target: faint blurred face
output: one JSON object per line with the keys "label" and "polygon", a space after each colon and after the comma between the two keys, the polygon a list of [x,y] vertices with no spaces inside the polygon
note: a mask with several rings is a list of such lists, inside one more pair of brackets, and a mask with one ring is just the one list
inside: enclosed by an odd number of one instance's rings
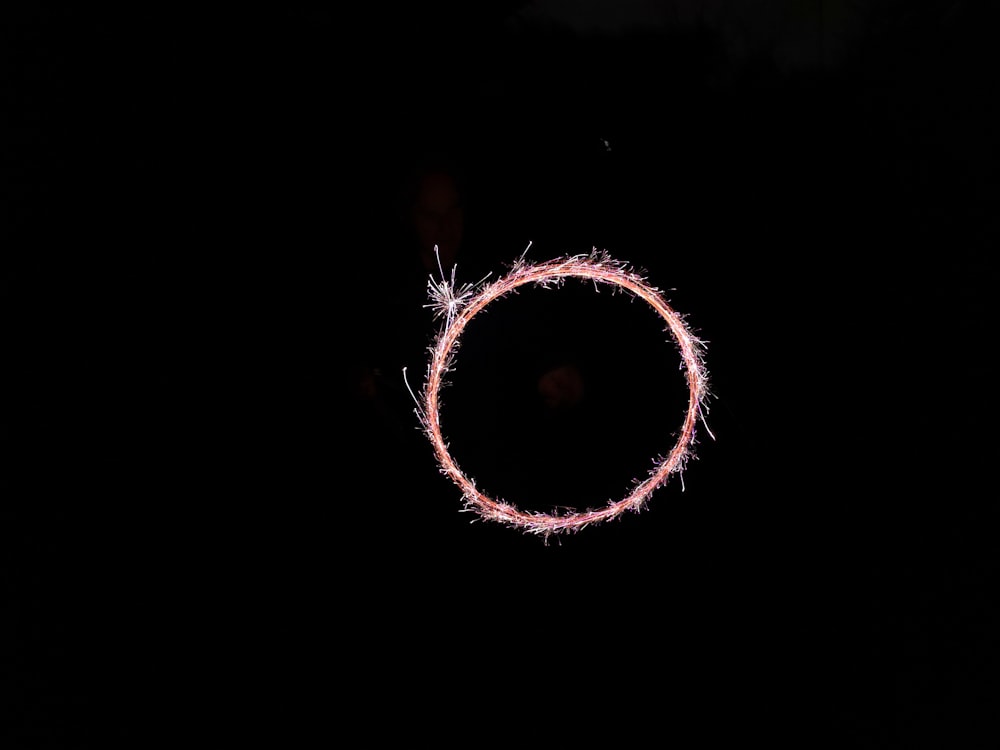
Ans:
{"label": "faint blurred face", "polygon": [[441,173],[431,173],[423,178],[419,187],[412,215],[413,224],[420,244],[420,253],[423,264],[429,270],[437,270],[437,260],[434,253],[434,246],[438,247],[442,268],[447,271],[456,261],[463,234],[464,217],[459,194],[454,179],[449,175]]}

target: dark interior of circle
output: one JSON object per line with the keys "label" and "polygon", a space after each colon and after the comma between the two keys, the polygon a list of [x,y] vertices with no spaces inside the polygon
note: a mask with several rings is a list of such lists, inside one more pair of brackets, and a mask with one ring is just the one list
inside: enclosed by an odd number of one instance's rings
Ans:
{"label": "dark interior of circle", "polygon": [[688,406],[688,391],[681,356],[663,318],[644,301],[616,287],[570,277],[561,288],[522,287],[490,304],[465,327],[456,350],[452,368],[441,391],[441,426],[452,457],[485,494],[529,512],[566,513],[601,507],[625,497],[637,481],[646,478],[657,462],[675,446]]}

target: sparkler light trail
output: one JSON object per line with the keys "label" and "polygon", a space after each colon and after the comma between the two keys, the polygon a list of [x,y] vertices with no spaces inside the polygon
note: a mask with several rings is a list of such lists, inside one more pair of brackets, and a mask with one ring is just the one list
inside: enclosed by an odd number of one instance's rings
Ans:
{"label": "sparkler light trail", "polygon": [[[439,262],[440,280],[428,279],[428,291],[435,317],[442,320],[441,328],[429,350],[431,356],[420,400],[414,395],[421,425],[432,446],[441,470],[461,490],[465,509],[475,511],[484,520],[501,523],[528,533],[542,535],[579,531],[587,526],[612,519],[629,510],[637,512],[643,509],[652,493],[665,484],[672,473],[682,472],[696,441],[696,424],[700,419],[709,435],[714,438],[705,420],[708,378],[704,363],[704,343],[692,334],[680,314],[674,311],[658,290],[627,265],[596,249],[588,255],[576,255],[534,264],[524,260],[530,245],[504,276],[488,283],[486,277],[477,284],[456,285],[456,267],[447,279]],[[567,278],[589,279],[640,298],[652,307],[666,323],[666,330],[678,348],[687,382],[688,406],[674,446],[665,457],[656,459],[648,477],[635,483],[626,496],[603,507],[574,512],[527,512],[504,500],[492,498],[477,487],[452,458],[440,424],[440,393],[447,375],[453,370],[455,354],[462,334],[471,320],[491,303],[528,284],[549,288],[561,286]]]}

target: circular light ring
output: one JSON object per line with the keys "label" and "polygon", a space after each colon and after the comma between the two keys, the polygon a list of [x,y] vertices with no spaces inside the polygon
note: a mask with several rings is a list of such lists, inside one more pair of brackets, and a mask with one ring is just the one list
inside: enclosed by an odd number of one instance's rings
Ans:
{"label": "circular light ring", "polygon": [[[666,483],[670,475],[683,470],[696,438],[696,424],[700,417],[704,424],[703,408],[708,395],[707,376],[703,361],[704,344],[690,332],[681,315],[674,311],[658,290],[648,285],[644,278],[622,263],[596,251],[589,255],[568,257],[535,264],[526,262],[523,255],[503,277],[489,283],[468,284],[456,289],[454,268],[450,279],[429,280],[428,287],[432,306],[444,322],[430,350],[431,355],[418,412],[425,433],[431,443],[442,472],[462,490],[466,509],[475,511],[485,520],[501,523],[528,533],[545,535],[578,530],[616,517],[628,510],[641,511],[654,491]],[[656,460],[647,478],[637,483],[626,496],[603,507],[565,514],[522,511],[508,502],[495,499],[481,491],[456,463],[449,451],[440,424],[440,392],[452,367],[461,336],[469,322],[492,302],[527,284],[549,287],[561,285],[566,278],[590,279],[596,284],[607,284],[640,298],[650,305],[666,323],[666,329],[679,350],[688,388],[688,406],[675,445],[665,457]]]}

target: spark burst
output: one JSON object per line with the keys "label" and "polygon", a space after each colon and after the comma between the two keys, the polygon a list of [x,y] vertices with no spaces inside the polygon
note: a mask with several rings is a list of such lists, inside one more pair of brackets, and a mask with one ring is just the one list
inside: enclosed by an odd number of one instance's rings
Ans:
{"label": "spark burst", "polygon": [[[430,358],[420,399],[410,390],[417,404],[416,412],[424,432],[432,446],[442,472],[461,490],[465,510],[475,511],[483,520],[501,523],[524,532],[545,536],[565,532],[573,532],[616,517],[629,510],[637,512],[643,509],[652,493],[666,483],[672,473],[681,474],[696,442],[696,426],[699,419],[714,440],[705,418],[707,412],[708,380],[704,362],[704,342],[693,335],[680,314],[674,311],[660,292],[629,266],[596,249],[587,255],[576,255],[534,264],[525,261],[531,243],[504,276],[487,283],[488,276],[476,284],[456,285],[456,266],[447,278],[439,262],[440,280],[431,277],[428,282],[429,305],[443,324],[429,349]],[[666,456],[657,458],[648,476],[634,482],[626,497],[611,501],[604,507],[579,511],[547,513],[521,510],[509,502],[491,497],[477,487],[452,458],[440,425],[440,394],[448,374],[452,372],[461,335],[470,321],[491,303],[528,284],[549,288],[561,286],[567,278],[589,279],[595,284],[609,285],[641,299],[651,306],[667,324],[665,330],[678,348],[688,387],[688,407],[675,444]]]}

